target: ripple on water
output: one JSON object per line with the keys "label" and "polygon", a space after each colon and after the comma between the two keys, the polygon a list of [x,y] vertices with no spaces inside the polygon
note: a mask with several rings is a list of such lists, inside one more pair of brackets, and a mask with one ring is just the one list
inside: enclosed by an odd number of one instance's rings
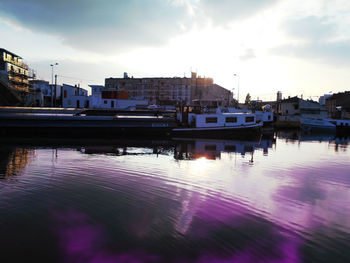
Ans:
{"label": "ripple on water", "polygon": [[[107,154],[90,154],[74,148],[13,150],[22,158],[16,158],[14,173],[4,172],[11,176],[0,179],[0,227],[2,239],[0,243],[4,256],[12,255],[15,263],[21,256],[34,257],[49,262],[187,262],[332,262],[336,259],[340,262],[349,262],[349,220],[350,182],[348,177],[349,165],[345,154],[337,155],[323,143],[304,143],[300,146],[279,141],[276,149],[267,154],[256,150],[253,155],[242,156],[238,153],[221,153],[216,159],[175,160],[172,152],[164,154],[153,154],[154,150],[134,147],[130,151],[130,155]],[[320,160],[316,155],[310,155],[308,148],[314,152],[322,152]],[[38,248],[45,248],[46,254],[40,255]],[[35,156],[29,152],[35,150]],[[304,150],[307,155],[301,157]]]}

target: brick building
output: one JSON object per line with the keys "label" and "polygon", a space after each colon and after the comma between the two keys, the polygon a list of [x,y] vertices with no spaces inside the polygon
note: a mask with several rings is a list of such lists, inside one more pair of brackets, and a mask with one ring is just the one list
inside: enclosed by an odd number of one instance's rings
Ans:
{"label": "brick building", "polygon": [[175,105],[180,103],[188,105],[192,105],[196,102],[197,104],[203,101],[215,102],[219,105],[228,105],[232,103],[233,99],[232,93],[228,90],[214,83],[212,78],[198,77],[196,73],[192,72],[191,78],[171,77],[162,78],[158,77],[154,78],[138,78],[128,77],[127,73],[124,73],[124,78],[109,78],[105,79],[105,90],[116,91],[120,94],[127,92],[128,99],[137,100],[147,100],[149,104],[170,105]]}

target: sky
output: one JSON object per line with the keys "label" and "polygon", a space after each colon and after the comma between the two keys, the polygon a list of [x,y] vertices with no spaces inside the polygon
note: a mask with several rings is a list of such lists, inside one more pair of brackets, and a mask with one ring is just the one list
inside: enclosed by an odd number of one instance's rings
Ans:
{"label": "sky", "polygon": [[58,74],[58,83],[79,84],[84,88],[89,84],[104,84],[104,79],[111,77],[122,77],[124,72],[135,77],[189,77],[192,70],[202,77],[212,77],[216,83],[233,92],[235,98],[239,97],[242,102],[248,92],[252,98],[266,100],[275,99],[277,91],[281,91],[283,97],[301,95],[305,98],[317,100],[320,95],[350,90],[350,1],[346,0],[149,0],[0,0],[0,46],[21,56],[37,74],[37,78],[52,81],[52,68],[49,64],[58,63],[53,69],[54,74]]}

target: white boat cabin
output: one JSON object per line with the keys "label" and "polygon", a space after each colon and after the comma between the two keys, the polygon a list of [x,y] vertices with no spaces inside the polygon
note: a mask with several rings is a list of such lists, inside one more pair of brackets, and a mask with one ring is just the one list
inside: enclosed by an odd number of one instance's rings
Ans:
{"label": "white boat cabin", "polygon": [[256,118],[255,114],[251,113],[219,113],[195,114],[189,113],[188,124],[192,127],[200,128],[209,127],[230,127],[246,125],[252,125],[256,124]]}

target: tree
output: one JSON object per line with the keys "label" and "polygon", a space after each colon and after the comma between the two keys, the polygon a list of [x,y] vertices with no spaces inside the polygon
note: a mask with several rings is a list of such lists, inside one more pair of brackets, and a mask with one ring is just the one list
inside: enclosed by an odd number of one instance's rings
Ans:
{"label": "tree", "polygon": [[250,105],[251,99],[251,97],[249,93],[246,95],[245,102],[245,104],[248,105]]}

